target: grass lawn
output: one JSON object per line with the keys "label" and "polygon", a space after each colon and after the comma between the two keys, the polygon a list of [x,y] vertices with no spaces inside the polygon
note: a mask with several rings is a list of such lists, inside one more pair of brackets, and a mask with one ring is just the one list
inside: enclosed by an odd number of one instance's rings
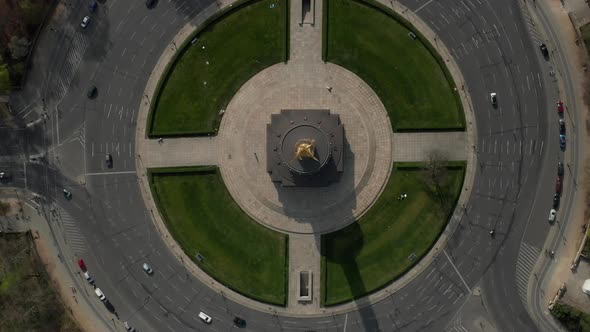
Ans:
{"label": "grass lawn", "polygon": [[233,96],[244,83],[260,71],[272,65],[286,60],[287,34],[286,30],[287,14],[287,1],[260,0],[248,3],[231,11],[208,25],[197,35],[198,41],[192,46],[189,42],[187,51],[178,57],[176,64],[172,66],[167,78],[163,83],[152,114],[150,134],[159,136],[210,133],[215,131],[220,123],[219,111],[225,108]]}
{"label": "grass lawn", "polygon": [[[400,276],[417,262],[430,248],[446,225],[450,214],[460,193],[463,182],[464,172],[463,166],[448,169],[441,186],[445,204],[441,203],[440,196],[429,189],[424,179],[423,171],[415,168],[401,168],[397,163],[384,191],[373,207],[360,220],[345,228],[323,236],[322,241],[322,301],[324,305],[332,305],[363,296],[388,284]],[[399,193],[407,193],[407,200],[398,200]],[[414,260],[408,259],[412,254],[416,255]]]}
{"label": "grass lawn", "polygon": [[462,129],[466,126],[459,98],[453,91],[454,83],[449,83],[444,71],[425,45],[418,39],[414,40],[408,36],[409,30],[392,17],[377,9],[353,0],[329,0],[328,7],[327,61],[343,66],[356,74],[371,86],[380,98],[389,114],[394,131],[432,129],[436,130],[449,129]]}
{"label": "grass lawn", "polygon": [[[273,231],[259,224],[247,216],[232,199],[216,169],[209,167],[207,172],[203,168],[165,169],[151,172],[151,183],[155,198],[169,230],[188,256],[195,260],[198,265],[211,276],[228,287],[244,295],[265,302],[281,305],[286,304],[287,270],[287,235]],[[202,262],[196,261],[195,257],[198,252],[206,258]]]}

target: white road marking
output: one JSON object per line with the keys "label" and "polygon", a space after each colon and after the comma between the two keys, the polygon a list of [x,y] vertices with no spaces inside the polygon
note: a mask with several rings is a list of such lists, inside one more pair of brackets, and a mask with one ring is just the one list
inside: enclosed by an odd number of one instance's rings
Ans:
{"label": "white road marking", "polygon": [[103,172],[87,173],[84,175],[89,176],[93,176],[110,175],[115,175],[130,174],[134,174],[137,172],[135,171],[122,171],[118,172]]}
{"label": "white road marking", "polygon": [[451,264],[451,266],[452,266],[459,277],[469,292],[471,295],[472,293],[472,292],[470,288],[466,282],[463,278],[454,264],[447,253],[446,250],[443,250],[443,252]]}
{"label": "white road marking", "polygon": [[414,11],[414,13],[416,13],[425,7],[433,1],[434,0],[430,0],[428,1]]}

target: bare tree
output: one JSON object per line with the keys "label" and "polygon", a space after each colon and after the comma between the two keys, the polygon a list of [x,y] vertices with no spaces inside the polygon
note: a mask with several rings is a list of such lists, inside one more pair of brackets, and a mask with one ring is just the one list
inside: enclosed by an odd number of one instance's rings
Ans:
{"label": "bare tree", "polygon": [[435,150],[435,151],[430,152],[428,160],[423,169],[423,177],[426,189],[438,198],[442,208],[445,210],[448,203],[448,198],[444,188],[448,175],[448,162],[446,157],[440,152]]}

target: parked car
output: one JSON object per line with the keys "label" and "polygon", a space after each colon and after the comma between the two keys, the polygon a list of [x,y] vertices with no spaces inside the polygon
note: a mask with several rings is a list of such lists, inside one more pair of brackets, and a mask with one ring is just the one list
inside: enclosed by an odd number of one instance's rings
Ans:
{"label": "parked car", "polygon": [[112,155],[109,153],[107,153],[105,157],[105,163],[108,168],[112,168],[113,164],[113,162]]}
{"label": "parked car", "polygon": [[87,270],[87,268],[83,259],[78,259],[78,265],[82,271],[86,272]]}
{"label": "parked car", "polygon": [[64,188],[63,191],[64,195],[66,199],[70,199],[72,197],[72,193],[68,190]]}
{"label": "parked car", "polygon": [[87,270],[84,274],[84,276],[88,283],[92,285],[94,284],[94,280],[91,276]]}
{"label": "parked car", "polygon": [[497,94],[495,92],[491,92],[493,93],[490,93],[490,101],[493,107],[496,107],[497,105]]}
{"label": "parked car", "polygon": [[135,332],[137,330],[126,321],[123,323],[123,325],[127,331],[131,332]]}
{"label": "parked car", "polygon": [[562,192],[562,186],[563,188],[561,177],[558,176],[556,180],[556,192],[557,194],[561,194]]}
{"label": "parked car", "polygon": [[565,123],[564,119],[559,119],[560,134],[564,134],[565,136],[566,130]]}
{"label": "parked car", "polygon": [[96,1],[92,1],[89,6],[90,13],[91,12],[95,12],[98,6],[97,2]]}
{"label": "parked car", "polygon": [[558,209],[560,202],[560,195],[556,193],[555,195],[554,193],[553,202],[553,209]]}
{"label": "parked car", "polygon": [[100,288],[95,288],[94,291],[97,296],[101,301],[105,302],[107,301],[106,297],[102,291],[101,292]]}
{"label": "parked car", "polygon": [[157,0],[145,0],[145,4],[148,9],[149,9],[153,8],[156,4]]}
{"label": "parked car", "polygon": [[210,316],[209,316],[203,312],[199,312],[198,317],[203,321],[208,324],[210,324],[212,320]]}
{"label": "parked car", "polygon": [[566,148],[566,136],[564,134],[560,134],[559,138],[559,142],[561,150],[565,150]]}
{"label": "parked car", "polygon": [[564,110],[564,105],[562,101],[561,100],[557,102],[557,109],[559,115],[563,114]]}
{"label": "parked car", "polygon": [[88,25],[90,21],[90,17],[89,16],[85,16],[82,21],[80,25],[82,28],[86,28]]}
{"label": "parked car", "polygon": [[143,266],[142,265],[144,271],[149,275],[153,274],[153,270],[150,265],[149,265],[146,263],[144,263]]}
{"label": "parked car", "polygon": [[551,209],[550,212],[548,221],[550,222],[548,223],[554,223],[556,219],[556,211],[555,209]]}
{"label": "parked car", "polygon": [[563,162],[558,162],[558,174],[559,176],[563,176],[564,174],[564,166]]}
{"label": "parked car", "polygon": [[548,57],[549,55],[548,50],[545,44],[543,43],[541,43],[539,47],[541,52],[544,57]]}
{"label": "parked car", "polygon": [[0,172],[0,180],[4,180],[9,178],[10,176],[8,172]]}

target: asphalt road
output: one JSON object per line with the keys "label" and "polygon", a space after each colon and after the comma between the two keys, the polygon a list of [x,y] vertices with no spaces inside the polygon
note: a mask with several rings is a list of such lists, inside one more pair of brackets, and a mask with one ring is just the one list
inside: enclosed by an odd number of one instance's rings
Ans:
{"label": "asphalt road", "polygon": [[[556,99],[554,83],[548,72],[548,62],[542,58],[536,44],[542,40],[520,14],[518,2],[507,0],[401,1],[434,29],[459,63],[466,82],[457,83],[470,91],[477,120],[478,144],[474,148],[478,158],[476,181],[472,196],[461,217],[461,223],[447,247],[429,267],[403,290],[370,307],[346,314],[325,317],[300,319],[263,313],[235,304],[189,275],[183,265],[166,249],[141,198],[134,168],[134,133],[138,104],[149,101],[142,94],[151,69],[176,32],[188,21],[199,22],[218,7],[213,1],[161,1],[150,11],[142,2],[114,0],[101,3],[88,28],[83,31],[78,24],[87,11],[84,4],[68,6],[66,20],[53,31],[45,31],[44,36],[48,46],[37,51],[46,52],[51,64],[35,74],[17,104],[22,114],[34,119],[30,99],[47,110],[50,119],[38,125],[49,135],[37,140],[56,158],[52,167],[33,168],[27,175],[36,178],[33,190],[55,200],[77,227],[72,230],[85,238],[86,244],[77,248],[77,254],[85,260],[97,283],[114,305],[121,320],[128,320],[141,331],[232,330],[231,319],[236,315],[246,318],[249,331],[369,331],[384,330],[423,331],[460,330],[463,322],[476,319],[479,313],[468,313],[474,287],[481,287],[483,303],[500,331],[537,331],[523,304],[523,280],[528,279],[532,262],[542,252],[544,240],[550,227],[546,221],[553,191],[557,160],[562,157],[557,142],[557,117],[553,103]],[[203,325],[196,316],[199,311],[206,311],[215,321],[209,326]],[[142,262],[148,262],[155,270],[154,276],[147,276],[141,269]],[[101,316],[107,321],[113,317],[92,297]],[[85,97],[90,85],[98,87],[98,96],[91,100]],[[489,101],[489,92],[498,92],[498,108],[493,108]],[[114,168],[105,168],[104,154],[113,154]],[[60,192],[64,186],[73,192],[73,199],[67,201]],[[495,239],[489,236],[490,229],[495,229]],[[113,324],[121,329],[120,323],[114,319]]]}

